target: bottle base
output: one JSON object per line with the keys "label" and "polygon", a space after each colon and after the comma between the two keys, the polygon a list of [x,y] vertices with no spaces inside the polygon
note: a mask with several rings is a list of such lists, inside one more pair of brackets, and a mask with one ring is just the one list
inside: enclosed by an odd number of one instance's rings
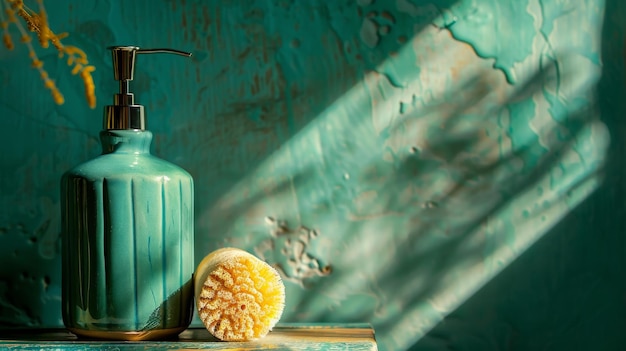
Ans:
{"label": "bottle base", "polygon": [[81,338],[107,340],[135,341],[166,340],[175,338],[187,328],[182,327],[180,328],[160,329],[141,331],[115,331],[93,330],[89,330],[74,328],[68,328],[69,331]]}

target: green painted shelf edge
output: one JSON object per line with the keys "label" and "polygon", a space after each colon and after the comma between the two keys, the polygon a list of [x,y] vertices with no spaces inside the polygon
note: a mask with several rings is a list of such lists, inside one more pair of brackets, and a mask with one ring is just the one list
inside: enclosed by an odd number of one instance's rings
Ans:
{"label": "green painted shelf edge", "polygon": [[323,351],[346,350],[362,350],[377,351],[377,347],[374,330],[370,324],[363,323],[347,324],[307,324],[291,323],[278,325],[266,337],[250,342],[223,342],[214,338],[204,328],[191,328],[181,333],[176,340],[162,341],[115,341],[87,340],[79,339],[65,329],[6,329],[0,331],[0,349],[5,350],[151,350],[300,350],[318,350]]}

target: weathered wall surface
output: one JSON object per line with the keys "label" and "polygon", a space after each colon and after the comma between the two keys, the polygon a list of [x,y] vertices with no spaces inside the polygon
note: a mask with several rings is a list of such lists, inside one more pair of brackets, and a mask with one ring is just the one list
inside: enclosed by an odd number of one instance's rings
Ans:
{"label": "weathered wall surface", "polygon": [[213,249],[225,246],[243,247],[278,267],[287,283],[287,306],[283,321],[372,322],[382,350],[423,349],[612,349],[624,341],[626,280],[622,167],[624,127],[624,5],[616,0],[490,0],[194,1],[140,1],[68,1],[60,5],[47,2],[51,28],[70,33],[64,42],[84,48],[93,66],[98,105],[94,111],[87,107],[81,83],[52,49],[37,51],[67,100],[63,106],[55,105],[30,65],[24,45],[0,50],[0,137],[6,144],[0,156],[0,321],[2,325],[59,326],[60,322],[59,179],[65,170],[98,154],[102,108],[116,91],[107,45],[170,47],[194,52],[192,61],[172,56],[140,56],[133,86],[137,102],[146,105],[149,129],[155,134],[154,153],[189,170],[196,183],[196,262]]}

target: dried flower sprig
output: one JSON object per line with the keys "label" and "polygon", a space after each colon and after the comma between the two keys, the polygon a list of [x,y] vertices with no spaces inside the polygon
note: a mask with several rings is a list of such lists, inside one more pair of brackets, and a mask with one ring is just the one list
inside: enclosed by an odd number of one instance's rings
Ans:
{"label": "dried flower sprig", "polygon": [[2,11],[2,2],[0,2],[0,27],[2,28],[3,32],[3,42],[6,48],[7,47],[11,51],[14,47],[11,36],[10,35],[8,29],[9,24],[8,20],[4,17],[4,11]]}
{"label": "dried flower sprig", "polygon": [[[38,70],[46,88],[50,90],[54,101],[58,104],[64,104],[64,97],[57,87],[54,81],[50,79],[43,67],[43,62],[37,57],[28,31],[36,33],[40,44],[42,48],[48,48],[50,42],[58,50],[60,58],[67,56],[67,65],[73,67],[71,72],[75,75],[79,74],[84,84],[86,99],[91,108],[95,108],[96,104],[95,87],[91,73],[95,70],[95,66],[89,65],[86,54],[78,47],[63,44],[60,40],[68,35],[64,33],[56,34],[48,27],[48,17],[42,0],[37,0],[39,13],[25,6],[23,0],[0,0],[0,26],[3,30],[3,41],[8,50],[12,50],[14,46],[8,28],[11,23],[19,30],[22,42],[27,46],[33,67]],[[28,30],[17,19],[17,15],[24,20]],[[1,16],[2,12],[6,13],[7,17]],[[4,11],[1,10],[4,4]]]}

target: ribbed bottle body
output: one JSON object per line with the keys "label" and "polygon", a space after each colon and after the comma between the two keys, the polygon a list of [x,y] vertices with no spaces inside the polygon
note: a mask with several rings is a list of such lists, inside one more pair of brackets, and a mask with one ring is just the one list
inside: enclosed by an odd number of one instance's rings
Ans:
{"label": "ribbed bottle body", "polygon": [[177,334],[188,326],[192,317],[193,294],[192,279],[194,267],[193,248],[193,181],[190,175],[179,167],[149,154],[151,132],[119,131],[102,133],[104,154],[66,173],[62,179],[63,318],[67,328],[80,335],[116,339],[156,339]]}

